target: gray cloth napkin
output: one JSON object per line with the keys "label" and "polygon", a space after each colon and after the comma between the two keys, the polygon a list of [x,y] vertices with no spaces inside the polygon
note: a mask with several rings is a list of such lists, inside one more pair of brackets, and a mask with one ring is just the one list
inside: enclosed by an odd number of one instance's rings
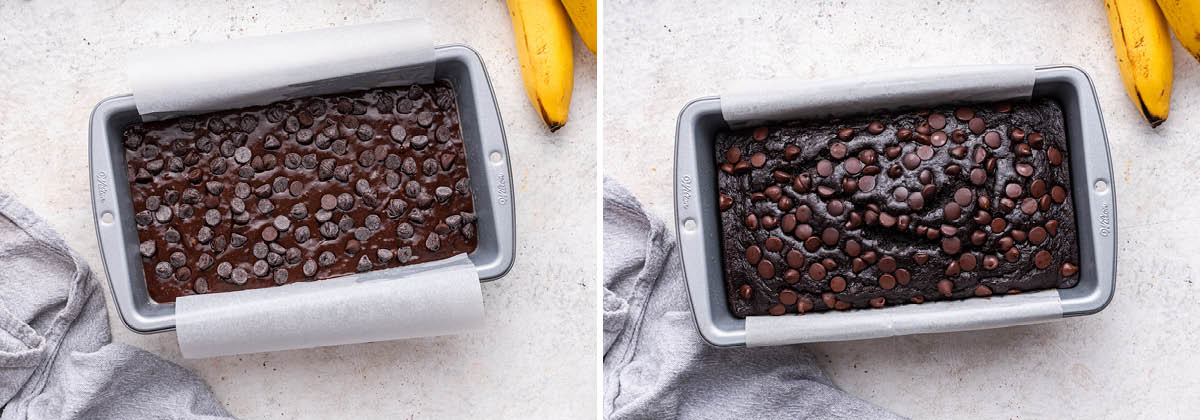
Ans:
{"label": "gray cloth napkin", "polygon": [[0,193],[0,401],[3,405],[0,419],[219,419],[232,418],[211,393],[204,381],[184,368],[142,350],[127,345],[112,343],[103,293],[84,261],[75,253],[38,217],[4,193]]}
{"label": "gray cloth napkin", "polygon": [[651,216],[629,191],[610,178],[604,182],[604,414],[608,419],[656,419],[671,418],[702,419],[815,418],[822,419],[899,418],[885,410],[841,391],[821,372],[812,356],[801,346],[720,349],[708,345],[698,333],[690,308],[675,240],[661,220]]}

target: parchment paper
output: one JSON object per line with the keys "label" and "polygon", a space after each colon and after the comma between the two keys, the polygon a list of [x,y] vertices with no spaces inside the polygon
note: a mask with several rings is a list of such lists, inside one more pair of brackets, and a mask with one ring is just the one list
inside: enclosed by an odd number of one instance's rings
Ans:
{"label": "parchment paper", "polygon": [[1045,322],[1062,318],[1063,312],[1057,290],[1044,290],[1038,292],[951,301],[943,301],[911,305],[902,305],[878,309],[862,309],[783,316],[751,316],[746,318],[746,343],[748,347],[817,342],[854,340],[916,334],[975,330]]}
{"label": "parchment paper", "polygon": [[[781,80],[741,82],[720,97],[723,117],[732,126],[744,126],[769,121],[835,117],[908,107],[926,107],[951,103],[996,101],[1031,97],[1035,78],[1034,67],[1026,64],[922,68],[820,81]],[[880,309],[817,313],[800,316],[752,316],[746,318],[746,346],[763,346],[815,342],[853,340],[912,334],[983,329],[1043,322],[1061,318],[1063,314],[1058,291],[1047,290],[1038,292],[913,305],[902,305]]]}
{"label": "parchment paper", "polygon": [[184,358],[197,358],[452,334],[478,329],[485,324],[480,284],[476,269],[464,253],[444,260],[312,282],[300,282],[283,286],[232,292],[185,296],[176,300],[176,334]]}
{"label": "parchment paper", "polygon": [[150,49],[133,54],[127,69],[138,111],[146,121],[266,104],[291,98],[335,93],[380,86],[406,85],[433,81],[434,59],[431,31],[423,20],[404,20],[238,39],[222,42]]}
{"label": "parchment paper", "polygon": [[778,121],[839,116],[908,107],[920,107],[962,102],[986,102],[1031,97],[1035,78],[1034,67],[1029,65],[973,66],[921,68],[819,81],[791,80],[747,81],[735,83],[731,89],[720,96],[723,118],[734,127],[754,124],[764,121]]}

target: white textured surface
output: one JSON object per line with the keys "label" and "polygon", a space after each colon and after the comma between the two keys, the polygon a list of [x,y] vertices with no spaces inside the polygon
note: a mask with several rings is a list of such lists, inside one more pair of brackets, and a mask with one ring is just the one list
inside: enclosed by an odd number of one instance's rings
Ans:
{"label": "white textured surface", "polygon": [[174,333],[138,336],[123,327],[109,301],[110,318],[115,340],[136,345],[180,363],[204,377],[230,412],[245,418],[581,418],[595,414],[595,307],[596,236],[595,211],[595,58],[576,40],[576,84],[569,125],[549,135],[527,101],[521,80],[506,9],[502,1],[438,1],[433,6],[363,1],[294,1],[244,5],[234,1],[189,2],[115,1],[97,2],[0,2],[0,187],[47,219],[88,262],[107,288],[96,243],[89,198],[86,138],[89,112],[101,98],[131,91],[124,74],[124,56],[140,47],[203,41],[410,17],[429,7],[436,44],[465,43],[480,51],[488,68],[505,122],[513,170],[518,232],[516,264],[506,278],[482,285],[488,321],[484,331],[461,336],[386,342],[198,360],[181,360]]}
{"label": "white textured surface", "polygon": [[1200,189],[1193,181],[1200,147],[1200,65],[1176,45],[1175,88],[1170,119],[1157,130],[1149,129],[1125,95],[1113,53],[1102,1],[1033,1],[849,2],[825,1],[727,2],[720,4],[656,1],[612,0],[605,6],[605,111],[604,172],[623,182],[661,218],[672,218],[672,166],[675,119],[686,101],[722,91],[734,80],[772,77],[827,78],[845,74],[927,65],[1016,63],[1080,65],[1093,77],[1104,112],[1118,192],[1119,254],[1118,290],[1112,304],[1101,314],[1047,324],[972,332],[902,337],[809,346],[838,386],[901,414],[918,418],[1171,418],[1194,416],[1200,407],[1200,362],[1193,354],[1200,324],[1198,242],[1193,238],[1200,225],[1200,213],[1194,203]]}

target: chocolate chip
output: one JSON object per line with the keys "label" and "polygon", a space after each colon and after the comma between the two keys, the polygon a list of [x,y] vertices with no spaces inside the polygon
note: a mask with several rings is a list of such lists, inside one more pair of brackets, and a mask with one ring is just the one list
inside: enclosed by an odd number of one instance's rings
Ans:
{"label": "chocolate chip", "polygon": [[1051,265],[1052,259],[1052,255],[1049,251],[1045,250],[1040,250],[1035,253],[1033,260],[1035,265],[1038,269],[1045,269]]}
{"label": "chocolate chip", "polygon": [[225,250],[228,244],[226,238],[223,236],[217,236],[211,241],[210,248],[212,251],[219,254]]}
{"label": "chocolate chip", "polygon": [[893,289],[896,285],[896,278],[891,274],[883,274],[878,277],[878,283],[880,287],[886,290]]}
{"label": "chocolate chip", "polygon": [[[149,171],[148,173],[145,169],[138,169],[137,175],[133,175],[133,180],[138,182],[142,182],[142,184],[146,184],[146,182],[151,182],[149,181],[154,180],[154,176],[151,176]],[[224,172],[223,168],[220,172]]]}
{"label": "chocolate chip", "polygon": [[286,217],[282,215],[277,215],[273,220],[273,228],[278,231],[286,231],[290,229],[291,225],[291,221]]}
{"label": "chocolate chip", "polygon": [[[354,207],[355,198],[351,194],[347,193],[342,193],[337,196],[336,201],[337,208],[343,211],[347,211]],[[323,206],[324,209],[324,203]]]}
{"label": "chocolate chip", "polygon": [[796,159],[801,154],[801,149],[794,145],[787,145],[784,150],[784,156],[785,160],[791,161]]}
{"label": "chocolate chip", "polygon": [[182,267],[186,265],[187,259],[186,255],[183,252],[177,251],[169,254],[168,260],[170,264],[173,268],[177,268]]}
{"label": "chocolate chip", "polygon": [[239,267],[232,270],[231,276],[228,276],[230,281],[234,284],[243,285],[248,281],[249,275],[245,269]]}
{"label": "chocolate chip", "polygon": [[1047,156],[1048,160],[1051,165],[1057,166],[1061,164],[1063,159],[1063,154],[1057,147],[1052,146],[1047,149]]}
{"label": "chocolate chip", "polygon": [[774,277],[775,272],[775,268],[773,264],[768,260],[761,260],[757,265],[757,271],[760,277],[766,278],[770,278]]}
{"label": "chocolate chip", "polygon": [[854,135],[856,131],[852,128],[842,128],[837,132],[837,137],[842,140],[850,140]]}
{"label": "chocolate chip", "polygon": [[778,226],[778,222],[775,217],[770,215],[766,215],[761,218],[761,224],[764,229],[769,230],[773,229]]}
{"label": "chocolate chip", "polygon": [[785,289],[780,292],[780,303],[784,305],[792,305],[797,303],[799,295],[793,290]]}
{"label": "chocolate chip", "polygon": [[140,243],[139,248],[140,253],[143,257],[150,258],[154,256],[156,252],[156,243],[152,240],[148,240]]}
{"label": "chocolate chip", "polygon": [[1001,144],[1001,137],[999,133],[994,131],[988,131],[984,136],[984,143],[988,146],[994,149],[999,148]]}
{"label": "chocolate chip", "polygon": [[923,208],[925,200],[922,194],[911,194],[908,198],[907,202],[909,207],[913,210],[919,210]]}
{"label": "chocolate chip", "polygon": [[833,246],[837,244],[840,236],[839,232],[834,228],[830,227],[823,230],[821,237],[822,242],[829,246]]}
{"label": "chocolate chip", "polygon": [[327,267],[334,264],[336,261],[336,256],[332,252],[328,251],[323,251],[318,257],[318,264],[322,267]]}
{"label": "chocolate chip", "polygon": [[221,219],[221,214],[219,210],[211,209],[206,212],[204,218],[206,224],[210,226],[215,226],[219,224]]}
{"label": "chocolate chip", "polygon": [[1023,188],[1021,185],[1014,183],[1008,183],[1005,188],[1005,193],[1007,197],[1014,199],[1018,198],[1024,193]]}
{"label": "chocolate chip", "polygon": [[985,123],[983,119],[978,117],[973,117],[968,122],[968,127],[971,132],[975,134],[981,134],[985,129]]}
{"label": "chocolate chip", "polygon": [[977,285],[973,291],[973,294],[978,297],[982,297],[989,296],[993,293],[989,287],[985,285]]}
{"label": "chocolate chip", "polygon": [[[934,153],[933,148],[927,145],[922,145],[917,148],[916,155],[921,160],[928,160],[932,158]],[[908,161],[906,155],[905,166],[907,167],[909,166]],[[910,167],[907,169],[914,169],[915,167]]]}
{"label": "chocolate chip", "polygon": [[878,121],[874,121],[869,123],[867,127],[867,131],[869,134],[876,135],[880,134],[885,130],[885,126],[882,122]]}
{"label": "chocolate chip", "polygon": [[343,233],[351,233],[355,226],[354,220],[348,215],[344,215],[339,219],[338,224],[339,230]]}
{"label": "chocolate chip", "polygon": [[1078,266],[1070,263],[1063,263],[1060,269],[1060,275],[1064,277],[1070,277],[1075,275],[1078,271]]}
{"label": "chocolate chip", "polygon": [[258,200],[257,204],[257,208],[258,212],[262,215],[266,215],[272,212],[275,208],[274,204],[268,199],[264,198]]}
{"label": "chocolate chip", "polygon": [[808,274],[810,278],[816,281],[822,280],[826,277],[827,273],[826,268],[822,265],[818,263],[813,263],[808,270]]}
{"label": "chocolate chip", "polygon": [[434,234],[429,234],[424,242],[426,249],[437,252],[440,247],[440,239],[438,235]]}
{"label": "chocolate chip", "polygon": [[971,120],[975,115],[974,111],[968,107],[961,107],[956,110],[954,114],[957,120],[965,122]]}
{"label": "chocolate chip", "polygon": [[355,239],[361,242],[365,242],[369,240],[372,235],[372,231],[365,227],[360,227],[352,230],[355,238]]}
{"label": "chocolate chip", "polygon": [[253,274],[259,277],[263,277],[267,275],[270,269],[270,268],[267,262],[263,260],[258,260],[253,264],[252,269]]}
{"label": "chocolate chip", "polygon": [[276,177],[271,184],[271,188],[273,193],[281,193],[287,191],[289,184],[289,180],[285,177]]}
{"label": "chocolate chip", "polygon": [[991,220],[990,225],[992,232],[996,234],[1002,233],[1005,229],[1007,225],[1007,220],[1003,218],[996,218]]}
{"label": "chocolate chip", "polygon": [[1059,226],[1059,222],[1053,219],[1045,222],[1045,229],[1050,236],[1057,236],[1057,230]]}
{"label": "chocolate chip", "polygon": [[1027,142],[1030,147],[1034,149],[1041,149],[1044,144],[1044,136],[1039,133],[1032,133],[1027,136]]}
{"label": "chocolate chip", "polygon": [[321,224],[319,230],[322,236],[327,239],[335,239],[340,232],[340,230],[337,224],[330,221],[328,221]]}
{"label": "chocolate chip", "polygon": [[421,135],[411,137],[410,143],[413,148],[417,150],[421,150],[425,148],[429,144],[429,140],[427,136]]}
{"label": "chocolate chip", "polygon": [[983,185],[986,181],[987,175],[983,168],[973,168],[970,173],[970,180],[972,184],[977,185]]}
{"label": "chocolate chip", "polygon": [[956,237],[947,237],[942,239],[942,249],[945,253],[950,254],[957,254],[961,248],[961,244],[960,240]]}
{"label": "chocolate chip", "polygon": [[1023,213],[1027,215],[1031,215],[1037,212],[1038,208],[1038,203],[1036,199],[1027,197],[1020,203],[1020,208]]}
{"label": "chocolate chip", "polygon": [[275,271],[273,275],[273,280],[276,285],[282,285],[287,283],[288,279],[288,271],[281,269]]}
{"label": "chocolate chip", "polygon": [[374,137],[375,133],[373,127],[369,125],[361,125],[355,134],[358,140],[365,142],[371,141]]}
{"label": "chocolate chip", "polygon": [[881,226],[887,227],[891,227],[895,226],[897,222],[897,218],[889,213],[883,212],[878,215],[878,220]]}
{"label": "chocolate chip", "polygon": [[1065,201],[1067,194],[1066,190],[1061,186],[1055,185],[1051,190],[1050,195],[1055,203],[1062,203]]}
{"label": "chocolate chip", "polygon": [[949,164],[944,171],[946,175],[951,176],[958,176],[961,172],[961,166],[954,164]]}
{"label": "chocolate chip", "polygon": [[415,224],[423,225],[425,220],[425,216],[423,212],[418,211],[410,212],[408,219],[411,222]]}
{"label": "chocolate chip", "polygon": [[260,259],[265,258],[270,251],[268,245],[264,242],[256,242],[252,247],[252,255],[256,258]]}
{"label": "chocolate chip", "polygon": [[302,269],[302,273],[307,277],[312,277],[316,275],[317,269],[317,263],[313,260],[309,259],[303,264]]}
{"label": "chocolate chip", "polygon": [[347,153],[348,149],[347,141],[339,139],[333,141],[330,146],[330,151],[337,156],[341,156]]}
{"label": "chocolate chip", "polygon": [[976,231],[972,232],[970,238],[970,242],[974,245],[978,246],[982,246],[986,242],[987,236],[985,232],[981,230]]}
{"label": "chocolate chip", "polygon": [[829,146],[829,150],[830,156],[836,159],[842,159],[846,157],[847,151],[846,145],[843,143],[835,143]]}
{"label": "chocolate chip", "polygon": [[946,119],[944,115],[940,113],[933,113],[928,116],[927,122],[929,126],[934,129],[938,129],[939,130],[945,127],[946,123]]}
{"label": "chocolate chip", "polygon": [[166,262],[160,262],[155,265],[155,270],[154,270],[156,278],[160,280],[165,280],[170,278],[173,273],[173,270],[170,264]]}
{"label": "chocolate chip", "polygon": [[939,147],[946,145],[948,140],[948,135],[944,131],[936,131],[929,136],[929,144]]}

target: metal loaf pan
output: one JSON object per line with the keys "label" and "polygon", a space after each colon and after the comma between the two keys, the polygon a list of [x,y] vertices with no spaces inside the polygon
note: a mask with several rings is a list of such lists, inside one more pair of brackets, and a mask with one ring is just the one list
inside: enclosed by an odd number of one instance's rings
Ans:
{"label": "metal loaf pan", "polygon": [[[1081,262],[1079,284],[1073,288],[1057,290],[1064,317],[1087,315],[1102,311],[1110,301],[1115,290],[1117,227],[1115,191],[1106,135],[1097,98],[1090,77],[1079,68],[1068,66],[1050,66],[1035,68],[1034,98],[1052,98],[1060,103],[1064,111],[1078,227]],[[721,114],[720,97],[706,97],[692,101],[683,108],[678,119],[676,143],[674,190],[677,235],[690,299],[698,329],[706,341],[714,346],[746,346],[746,320],[733,317],[728,308],[723,278],[716,166],[713,153],[716,132],[729,128]],[[897,307],[874,310],[885,312]],[[947,326],[943,331],[955,330]]]}
{"label": "metal loaf pan", "polygon": [[[436,70],[434,78],[450,80],[456,91],[475,207],[478,218],[478,248],[467,256],[477,268],[481,282],[503,277],[513,265],[515,248],[515,218],[509,157],[502,121],[486,70],[478,53],[463,44],[435,47]],[[155,303],[147,293],[140,255],[122,142],[122,132],[129,124],[141,121],[131,94],[104,99],[93,109],[89,134],[90,177],[94,218],[104,266],[120,317],[127,327],[138,333],[156,333],[174,329],[174,303]]]}

